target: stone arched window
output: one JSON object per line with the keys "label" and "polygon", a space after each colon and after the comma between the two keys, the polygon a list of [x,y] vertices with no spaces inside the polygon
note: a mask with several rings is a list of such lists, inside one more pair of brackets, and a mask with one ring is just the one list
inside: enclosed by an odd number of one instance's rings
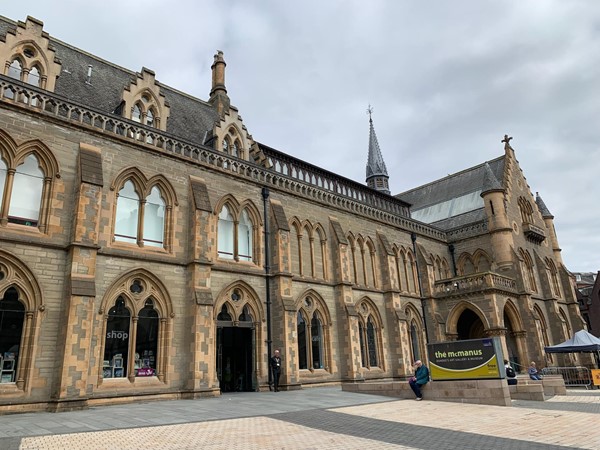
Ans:
{"label": "stone arched window", "polygon": [[531,204],[528,200],[523,197],[519,197],[518,204],[520,209],[521,217],[523,224],[533,224],[533,208]]}
{"label": "stone arched window", "polygon": [[11,62],[11,63],[8,68],[8,69],[7,73],[8,77],[18,80],[22,80],[23,74],[23,66],[20,60],[16,58]]}
{"label": "stone arched window", "polygon": [[571,334],[572,332],[570,324],[568,319],[567,316],[562,308],[559,308],[559,316],[561,321],[561,325],[563,333],[563,334],[566,340],[572,337]]}
{"label": "stone arched window", "polygon": [[360,258],[357,258],[357,249],[356,242],[353,236],[349,235],[347,238],[348,242],[348,247],[350,259],[351,268],[350,269],[350,273],[351,281],[355,284],[359,284],[358,269]]}
{"label": "stone arched window", "polygon": [[298,275],[302,275],[302,251],[301,253],[302,245],[302,227],[300,223],[297,219],[294,219],[291,224],[290,230],[292,235],[290,238],[290,251],[291,270],[293,274]]}
{"label": "stone arched window", "polygon": [[459,258],[458,263],[458,271],[461,276],[468,275],[475,273],[476,269],[475,264],[471,255],[467,253],[463,253]]}
{"label": "stone arched window", "polygon": [[406,281],[404,277],[403,257],[403,253],[398,247],[394,246],[394,251],[395,265],[396,275],[398,284],[398,288],[401,292],[404,290],[406,285]]}
{"label": "stone arched window", "polygon": [[556,266],[552,260],[548,258],[545,259],[549,275],[552,294],[557,297],[561,297],[560,285],[558,277],[558,274]]}
{"label": "stone arched window", "polygon": [[313,371],[319,369],[323,369],[328,370],[329,364],[328,360],[329,358],[328,346],[329,342],[329,324],[327,311],[322,301],[311,295],[305,295],[298,310],[297,317],[297,334],[298,368],[301,370],[307,369]]}
{"label": "stone arched window", "polygon": [[25,306],[19,299],[19,294],[16,288],[10,287],[4,294],[0,301],[0,368],[1,372],[0,379],[0,383],[16,383],[18,374],[17,370],[21,352],[21,344],[23,335],[25,320]]}
{"label": "stone arched window", "polygon": [[[543,352],[545,346],[549,346],[549,340],[547,324],[546,320],[542,311],[538,305],[534,305],[534,316],[537,334],[540,350]],[[552,361],[552,354],[547,354],[547,358]]]}
{"label": "stone arched window", "polygon": [[46,232],[53,191],[54,176],[58,175],[58,167],[55,158],[44,145],[29,142],[17,147],[14,142],[6,134],[0,134],[0,225],[12,224],[36,227],[42,232]]}
{"label": "stone arched window", "polygon": [[413,362],[422,358],[425,353],[424,351],[425,347],[423,337],[423,333],[422,320],[420,315],[413,306],[408,306],[405,311],[407,319],[411,355],[411,361]]}
{"label": "stone arched window", "polygon": [[154,276],[144,271],[135,271],[119,279],[107,293],[101,307],[100,312],[103,316],[102,354],[100,380],[128,378],[132,382],[139,377],[158,377],[161,381],[165,381],[170,323],[173,315],[171,303],[163,284]]}
{"label": "stone arched window", "polygon": [[34,86],[39,87],[41,87],[41,72],[37,65],[30,69],[27,79],[27,83]]}
{"label": "stone arched window", "polygon": [[147,180],[137,169],[130,169],[123,172],[116,180],[111,189],[118,190],[116,196],[116,210],[114,222],[114,241],[136,245],[140,247],[146,247],[160,248],[170,251],[172,246],[173,207],[177,204],[174,191],[168,182],[160,175]]}
{"label": "stone arched window", "polygon": [[382,353],[381,328],[381,324],[378,313],[374,305],[370,301],[362,300],[358,307],[359,314],[358,319],[360,348],[361,350],[361,362],[363,367],[370,369],[376,367],[383,368]]}
{"label": "stone arched window", "polygon": [[0,249],[0,395],[9,394],[14,394],[18,391],[28,391],[35,372],[36,364],[33,353],[35,348],[35,343],[40,327],[40,322],[44,308],[42,292],[34,276],[25,265],[13,255]]}
{"label": "stone arched window", "polygon": [[532,292],[537,292],[537,286],[536,282],[535,271],[533,261],[528,251],[521,249],[519,250],[523,267],[525,274],[526,285]]}
{"label": "stone arched window", "polygon": [[255,208],[249,203],[241,206],[232,198],[224,201],[217,210],[217,254],[219,258],[229,260],[252,262],[256,263],[258,260],[256,248],[257,236],[259,229],[258,217]]}
{"label": "stone arched window", "polygon": [[227,129],[221,140],[221,150],[225,153],[229,155],[233,156],[237,158],[245,158],[245,153],[244,149],[240,135],[236,126],[231,125]]}

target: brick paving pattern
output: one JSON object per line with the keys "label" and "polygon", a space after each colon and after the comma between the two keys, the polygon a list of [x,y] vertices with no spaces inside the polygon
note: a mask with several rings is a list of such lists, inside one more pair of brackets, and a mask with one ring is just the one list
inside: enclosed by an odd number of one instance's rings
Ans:
{"label": "brick paving pattern", "polygon": [[600,449],[600,391],[570,392],[568,396],[557,396],[545,402],[514,401],[512,407],[503,407],[427,401],[397,400],[379,396],[343,392],[338,388],[316,388],[299,391],[275,393],[241,393],[210,399],[153,402],[94,408],[84,411],[52,414],[48,413],[26,414],[0,417],[0,446],[2,450],[23,449],[177,449],[321,449],[419,449],[423,450],[468,449],[536,450],[547,449]]}

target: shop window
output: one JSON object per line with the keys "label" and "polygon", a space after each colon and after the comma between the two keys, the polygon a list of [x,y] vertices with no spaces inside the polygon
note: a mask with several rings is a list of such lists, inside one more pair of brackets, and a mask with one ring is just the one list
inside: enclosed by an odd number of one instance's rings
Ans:
{"label": "shop window", "polygon": [[130,336],[130,328],[131,314],[125,305],[124,299],[120,296],[116,301],[114,306],[109,311],[107,321],[104,351],[103,378],[123,378],[127,376],[129,342]]}
{"label": "shop window", "polygon": [[[157,374],[157,361],[160,317],[154,307],[153,299],[148,299],[144,302],[144,306],[138,313],[137,319],[132,324],[132,314],[125,304],[125,298],[118,297],[114,306],[110,309],[107,317],[103,367],[103,378],[123,378],[133,376],[138,377],[153,376]],[[133,355],[128,354],[130,347],[134,349]]]}
{"label": "shop window", "polygon": [[25,308],[19,299],[17,290],[14,288],[8,288],[0,302],[0,384],[13,383],[17,382],[17,371],[20,354],[20,347],[22,339],[23,327],[25,316]]}

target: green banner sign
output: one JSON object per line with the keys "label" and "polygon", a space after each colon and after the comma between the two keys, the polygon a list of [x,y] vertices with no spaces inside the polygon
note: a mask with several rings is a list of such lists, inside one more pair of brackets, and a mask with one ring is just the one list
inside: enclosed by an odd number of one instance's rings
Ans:
{"label": "green banner sign", "polygon": [[483,379],[490,379],[505,378],[504,367],[502,360],[502,351],[499,338],[491,338],[445,342],[432,344],[428,344],[430,373],[433,380]]}

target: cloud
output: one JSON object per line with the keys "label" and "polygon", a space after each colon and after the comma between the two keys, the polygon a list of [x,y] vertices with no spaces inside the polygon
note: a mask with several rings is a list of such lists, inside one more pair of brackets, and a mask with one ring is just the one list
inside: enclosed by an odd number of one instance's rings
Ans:
{"label": "cloud", "polygon": [[275,1],[108,1],[81,6],[80,1],[33,1],[3,4],[5,16],[23,21],[28,14],[41,19],[52,36],[129,69],[152,68],[160,82],[206,100],[210,89],[210,67],[215,49],[224,50],[227,63],[226,85],[233,104],[237,106],[251,135],[259,141],[358,182],[364,182],[368,140],[367,104],[374,105],[374,124],[390,176],[391,191],[400,192],[502,155],[502,135],[510,133],[517,157],[533,192],[539,191],[553,215],[566,266],[575,271],[600,270],[600,244],[598,236],[600,186],[596,181],[600,172],[600,96],[597,89],[600,76],[600,4],[581,1],[542,0],[535,2],[508,0],[494,2],[452,1],[308,1],[297,3]]}

